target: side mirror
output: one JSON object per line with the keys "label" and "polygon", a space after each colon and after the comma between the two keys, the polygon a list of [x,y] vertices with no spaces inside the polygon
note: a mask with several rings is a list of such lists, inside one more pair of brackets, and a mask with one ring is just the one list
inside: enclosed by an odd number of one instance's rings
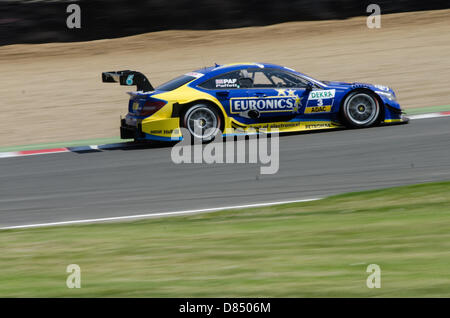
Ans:
{"label": "side mirror", "polygon": [[313,90],[313,84],[309,82],[306,84],[306,91],[310,91]]}

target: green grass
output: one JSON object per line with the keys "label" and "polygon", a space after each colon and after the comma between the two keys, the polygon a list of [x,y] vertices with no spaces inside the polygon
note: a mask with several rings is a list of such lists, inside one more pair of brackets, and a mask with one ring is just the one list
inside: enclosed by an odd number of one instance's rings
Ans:
{"label": "green grass", "polygon": [[[120,297],[140,296],[159,297],[330,297],[450,297],[450,182],[442,182],[335,196],[318,201],[262,208],[228,211],[183,217],[173,217],[131,222],[42,228],[22,230],[8,230],[0,232],[0,296],[54,297]],[[66,266],[73,263],[80,265],[82,289],[70,289],[66,287]],[[381,289],[366,288],[366,266],[377,263],[381,268]]]}
{"label": "green grass", "polygon": [[405,109],[406,114],[408,115],[412,115],[429,113],[445,111],[450,111],[450,105],[442,105],[440,106],[434,106],[415,108]]}

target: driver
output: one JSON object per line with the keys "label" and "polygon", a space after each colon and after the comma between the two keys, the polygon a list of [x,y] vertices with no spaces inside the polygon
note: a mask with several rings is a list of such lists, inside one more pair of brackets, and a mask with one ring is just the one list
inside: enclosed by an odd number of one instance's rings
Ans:
{"label": "driver", "polygon": [[244,69],[240,71],[239,76],[239,83],[242,88],[249,88],[253,87],[253,80],[249,72],[245,69]]}

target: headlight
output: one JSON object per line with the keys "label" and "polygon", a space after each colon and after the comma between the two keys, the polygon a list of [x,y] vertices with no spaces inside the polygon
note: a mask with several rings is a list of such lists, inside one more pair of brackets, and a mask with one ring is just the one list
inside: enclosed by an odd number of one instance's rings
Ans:
{"label": "headlight", "polygon": [[377,91],[375,91],[377,94],[387,97],[389,100],[394,101],[396,100],[396,96],[391,92]]}

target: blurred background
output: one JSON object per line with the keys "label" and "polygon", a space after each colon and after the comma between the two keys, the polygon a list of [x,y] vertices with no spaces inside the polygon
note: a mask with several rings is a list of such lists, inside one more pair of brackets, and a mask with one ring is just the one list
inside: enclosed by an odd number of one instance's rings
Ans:
{"label": "blurred background", "polygon": [[[8,0],[0,2],[0,28],[0,44],[57,42],[66,41],[82,41],[125,36],[135,34],[172,29],[193,29],[198,30],[232,28],[265,25],[291,21],[343,19],[364,14],[369,3],[377,3],[382,9],[382,13],[391,13],[438,9],[450,7],[449,1],[441,0],[403,0],[393,1],[381,0],[377,1],[343,0],[286,0],[270,1],[250,0],[246,1],[236,0],[223,1],[219,0],[146,0],[135,2],[123,0],[83,0],[77,1],[55,0]],[[64,15],[61,14],[69,3],[77,3],[83,7],[83,27],[75,32],[67,32]]]}

